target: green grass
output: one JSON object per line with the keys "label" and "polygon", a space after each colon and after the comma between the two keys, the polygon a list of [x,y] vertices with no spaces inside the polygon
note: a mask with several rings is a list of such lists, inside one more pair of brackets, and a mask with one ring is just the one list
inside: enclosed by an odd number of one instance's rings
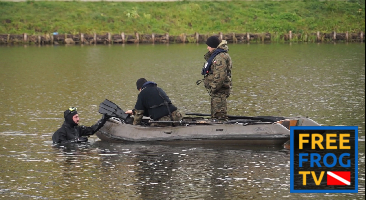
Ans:
{"label": "green grass", "polygon": [[[262,33],[266,32],[275,33],[286,33],[290,30],[294,33],[304,34],[318,31],[325,32],[356,32],[365,31],[365,0],[331,1],[305,0],[303,1],[192,1],[170,2],[82,2],[75,1],[69,2],[28,1],[24,2],[0,2],[0,34],[20,34],[24,33],[33,34],[58,32],[72,34],[83,33],[92,34],[90,33],[104,34],[108,32],[115,34],[123,32],[130,34],[137,32],[141,34],[152,34],[150,33],[177,35],[184,33],[188,35],[197,32],[201,34],[226,33]],[[280,36],[276,36],[276,40],[281,40]]]}

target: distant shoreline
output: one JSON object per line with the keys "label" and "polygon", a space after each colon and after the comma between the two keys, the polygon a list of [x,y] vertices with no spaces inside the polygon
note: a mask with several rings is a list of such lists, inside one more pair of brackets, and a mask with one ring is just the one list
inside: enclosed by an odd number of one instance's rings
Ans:
{"label": "distant shoreline", "polygon": [[[204,43],[210,35],[204,34],[204,35],[197,33],[190,35],[182,34],[178,36],[171,36],[168,34],[142,34],[136,33],[133,35],[129,35],[124,33],[116,34],[107,33],[106,35],[90,34],[83,34],[83,33],[74,35],[70,34],[47,34],[29,35],[25,33],[20,35],[6,34],[0,34],[0,45],[13,44],[36,44],[40,45],[49,44],[132,44],[149,43],[156,44],[183,43]],[[225,40],[229,43],[252,43],[289,42],[359,42],[363,43],[365,40],[363,32],[357,33],[338,33],[334,32],[330,33],[323,33],[319,32],[310,34],[294,34],[290,31],[288,34],[278,35],[274,35],[270,33],[255,34],[249,33],[238,34],[236,33],[222,34],[224,33],[212,34],[218,37],[222,40]]]}

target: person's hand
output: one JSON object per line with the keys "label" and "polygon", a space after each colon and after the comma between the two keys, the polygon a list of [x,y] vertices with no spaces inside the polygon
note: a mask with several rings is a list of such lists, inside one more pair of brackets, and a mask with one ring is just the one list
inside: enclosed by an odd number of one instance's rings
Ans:
{"label": "person's hand", "polygon": [[216,91],[216,86],[210,86],[210,87],[209,91],[210,95],[216,93],[217,89]]}
{"label": "person's hand", "polygon": [[98,131],[101,127],[103,127],[106,122],[109,118],[110,118],[112,117],[106,114],[103,114],[102,118],[99,120],[98,121],[95,125],[91,126],[95,129],[92,134],[93,134]]}
{"label": "person's hand", "polygon": [[104,122],[108,120],[108,119],[112,117],[106,114],[103,114],[102,119],[100,119]]}
{"label": "person's hand", "polygon": [[128,110],[124,113],[127,114],[128,114],[132,115],[133,113],[133,111],[132,110]]}
{"label": "person's hand", "polygon": [[98,126],[97,130],[101,128],[106,122],[109,118],[110,118],[112,117],[106,114],[103,114],[102,118],[97,122]]}

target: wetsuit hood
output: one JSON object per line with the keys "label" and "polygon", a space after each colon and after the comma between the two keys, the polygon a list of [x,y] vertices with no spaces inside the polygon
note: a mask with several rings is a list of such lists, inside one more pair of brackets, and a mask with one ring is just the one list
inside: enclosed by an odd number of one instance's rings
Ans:
{"label": "wetsuit hood", "polygon": [[65,123],[71,126],[72,127],[79,125],[77,124],[73,121],[73,116],[77,114],[77,111],[70,112],[70,110],[66,110],[64,113]]}

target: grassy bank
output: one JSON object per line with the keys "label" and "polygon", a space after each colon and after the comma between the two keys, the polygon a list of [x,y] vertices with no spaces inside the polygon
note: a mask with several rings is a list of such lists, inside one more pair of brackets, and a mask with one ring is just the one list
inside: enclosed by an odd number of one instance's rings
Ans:
{"label": "grassy bank", "polygon": [[286,33],[291,30],[295,33],[313,33],[317,31],[326,32],[356,32],[365,31],[365,0],[335,1],[304,0],[306,1],[234,1],[227,2],[215,1],[149,2],[80,2],[76,1],[70,2],[41,2],[37,1],[17,2],[0,2],[0,34],[20,34],[24,33],[33,34],[58,32],[72,34],[85,33],[89,34],[94,33],[100,34],[111,33],[132,33],[137,32],[143,34],[155,33],[162,34],[178,35],[182,33],[191,34],[195,32],[209,34],[221,32],[226,33],[244,33],[248,32],[255,33],[267,32],[272,33]]}

